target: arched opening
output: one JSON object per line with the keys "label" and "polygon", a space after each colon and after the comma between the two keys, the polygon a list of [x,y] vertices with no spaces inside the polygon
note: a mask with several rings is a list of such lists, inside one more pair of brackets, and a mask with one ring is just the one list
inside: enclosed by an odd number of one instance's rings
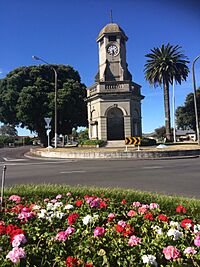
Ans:
{"label": "arched opening", "polygon": [[107,114],[107,140],[123,140],[124,138],[124,118],[123,113],[120,108],[114,107],[109,110]]}

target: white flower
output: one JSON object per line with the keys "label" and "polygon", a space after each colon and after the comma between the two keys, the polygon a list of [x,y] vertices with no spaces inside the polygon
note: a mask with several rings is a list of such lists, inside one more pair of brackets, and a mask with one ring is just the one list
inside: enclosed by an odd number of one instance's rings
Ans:
{"label": "white flower", "polygon": [[68,204],[63,208],[69,210],[74,208],[74,206],[70,204]]}
{"label": "white flower", "polygon": [[61,202],[56,202],[54,205],[53,210],[57,209],[59,207],[63,206],[63,203]]}
{"label": "white flower", "polygon": [[90,222],[92,222],[92,216],[90,215],[85,216],[82,220],[84,225],[86,225]]}
{"label": "white flower", "polygon": [[65,213],[58,211],[55,212],[55,217],[59,219],[62,219],[65,215]]}
{"label": "white flower", "polygon": [[40,210],[41,207],[38,205],[34,205],[32,208],[32,210]]}
{"label": "white flower", "polygon": [[46,210],[52,210],[54,206],[54,204],[52,203],[48,203],[46,208],[48,209]]}
{"label": "white flower", "polygon": [[171,221],[170,224],[171,227],[174,228],[179,229],[177,230],[181,229],[180,224],[177,222]]}
{"label": "white flower", "polygon": [[157,266],[156,257],[152,255],[143,255],[142,257],[143,263],[151,265]]}
{"label": "white flower", "polygon": [[175,229],[171,228],[167,233],[168,236],[174,236],[173,240],[175,240],[175,241],[179,239],[179,237],[182,237],[183,235],[183,233]]}
{"label": "white flower", "polygon": [[200,232],[200,224],[196,224],[198,225],[194,225],[194,233]]}
{"label": "white flower", "polygon": [[162,235],[163,233],[162,228],[158,227],[160,226],[154,225],[156,226],[151,226],[152,229],[156,231],[155,232],[159,235]]}
{"label": "white flower", "polygon": [[42,208],[38,214],[38,217],[41,218],[45,218],[47,213],[47,210],[43,209]]}

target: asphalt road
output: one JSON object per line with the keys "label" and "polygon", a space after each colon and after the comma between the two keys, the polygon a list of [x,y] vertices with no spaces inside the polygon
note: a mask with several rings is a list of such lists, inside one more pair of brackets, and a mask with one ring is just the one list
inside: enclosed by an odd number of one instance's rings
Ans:
{"label": "asphalt road", "polygon": [[200,158],[182,159],[154,160],[112,160],[108,159],[102,160],[74,160],[68,159],[63,160],[53,159],[31,159],[24,157],[24,153],[30,148],[23,147],[21,148],[8,148],[0,149],[0,167],[3,171],[3,166],[7,165],[5,186],[9,186],[17,184],[27,184],[32,183],[36,184],[47,183],[52,183],[74,185],[109,187],[114,187],[129,188],[156,193],[162,193],[170,195],[177,195],[193,197],[200,199]]}

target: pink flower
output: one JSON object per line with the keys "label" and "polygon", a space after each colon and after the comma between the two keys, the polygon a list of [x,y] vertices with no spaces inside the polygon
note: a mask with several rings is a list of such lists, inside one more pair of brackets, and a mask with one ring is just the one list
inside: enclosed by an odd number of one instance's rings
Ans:
{"label": "pink flower", "polygon": [[9,200],[11,200],[17,203],[20,203],[21,199],[21,197],[17,195],[11,195],[9,198]]}
{"label": "pink flower", "polygon": [[197,235],[194,241],[194,243],[196,246],[200,246],[200,235]]}
{"label": "pink flower", "polygon": [[56,197],[56,199],[58,199],[62,198],[62,195],[60,194],[59,193]]}
{"label": "pink flower", "polygon": [[108,221],[112,221],[115,217],[115,214],[114,213],[110,213],[109,215],[108,213]]}
{"label": "pink flower", "polygon": [[130,217],[132,217],[136,215],[136,212],[134,210],[130,210],[127,215]]}
{"label": "pink flower", "polygon": [[123,228],[126,227],[126,222],[122,220],[121,219],[118,223],[118,225],[122,226]]}
{"label": "pink flower", "polygon": [[102,236],[105,232],[105,229],[102,227],[96,227],[94,230],[94,237],[98,236]]}
{"label": "pink flower", "polygon": [[141,205],[141,203],[139,202],[134,202],[131,204],[135,207],[140,207]]}
{"label": "pink flower", "polygon": [[197,251],[193,248],[191,247],[187,247],[184,251],[185,254],[192,254],[193,255],[197,253]]}
{"label": "pink flower", "polygon": [[18,219],[23,220],[24,220],[26,223],[28,219],[34,216],[34,213],[29,211],[31,210],[27,208],[23,208],[21,213],[18,215]]}
{"label": "pink flower", "polygon": [[97,209],[100,205],[101,199],[100,198],[96,198],[94,199],[90,202],[90,206],[91,208],[96,207]]}
{"label": "pink flower", "polygon": [[58,232],[55,239],[61,241],[65,241],[69,235],[74,233],[75,229],[72,227],[68,227],[67,230],[59,232]]}
{"label": "pink flower", "polygon": [[172,259],[176,259],[180,257],[180,253],[178,249],[176,247],[172,246],[169,246],[165,248],[164,247],[163,252],[164,254],[166,259],[168,260]]}
{"label": "pink flower", "polygon": [[15,235],[12,241],[12,246],[14,247],[18,247],[22,244],[24,244],[28,241],[27,240],[24,234],[17,234],[19,235]]}
{"label": "pink flower", "polygon": [[66,195],[69,197],[70,195],[71,197],[71,193],[69,191]]}
{"label": "pink flower", "polygon": [[44,202],[48,202],[49,200],[49,198],[45,198],[44,201]]}
{"label": "pink flower", "polygon": [[63,241],[65,241],[66,240],[68,235],[67,235],[66,231],[62,231],[58,233],[57,232],[56,239],[56,240]]}
{"label": "pink flower", "polygon": [[73,234],[75,232],[75,228],[71,227],[68,227],[66,231],[64,232],[68,235]]}
{"label": "pink flower", "polygon": [[6,258],[11,260],[14,264],[15,263],[19,262],[21,258],[25,258],[26,256],[24,249],[20,247],[19,249],[19,247],[15,247],[7,254]]}
{"label": "pink flower", "polygon": [[143,214],[147,212],[147,208],[145,207],[139,207],[138,210],[139,213]]}
{"label": "pink flower", "polygon": [[54,204],[57,202],[57,199],[52,199],[50,202]]}
{"label": "pink flower", "polygon": [[159,204],[155,203],[151,203],[149,207],[151,208],[149,209],[155,209],[160,207]]}
{"label": "pink flower", "polygon": [[137,237],[134,235],[132,235],[129,240],[128,243],[129,246],[134,246],[139,244],[140,242],[141,244],[141,238]]}

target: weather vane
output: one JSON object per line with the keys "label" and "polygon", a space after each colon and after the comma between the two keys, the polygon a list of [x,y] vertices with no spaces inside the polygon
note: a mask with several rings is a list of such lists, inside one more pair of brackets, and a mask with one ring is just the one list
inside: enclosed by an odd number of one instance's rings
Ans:
{"label": "weather vane", "polygon": [[112,10],[110,10],[110,23],[114,23],[113,22]]}

